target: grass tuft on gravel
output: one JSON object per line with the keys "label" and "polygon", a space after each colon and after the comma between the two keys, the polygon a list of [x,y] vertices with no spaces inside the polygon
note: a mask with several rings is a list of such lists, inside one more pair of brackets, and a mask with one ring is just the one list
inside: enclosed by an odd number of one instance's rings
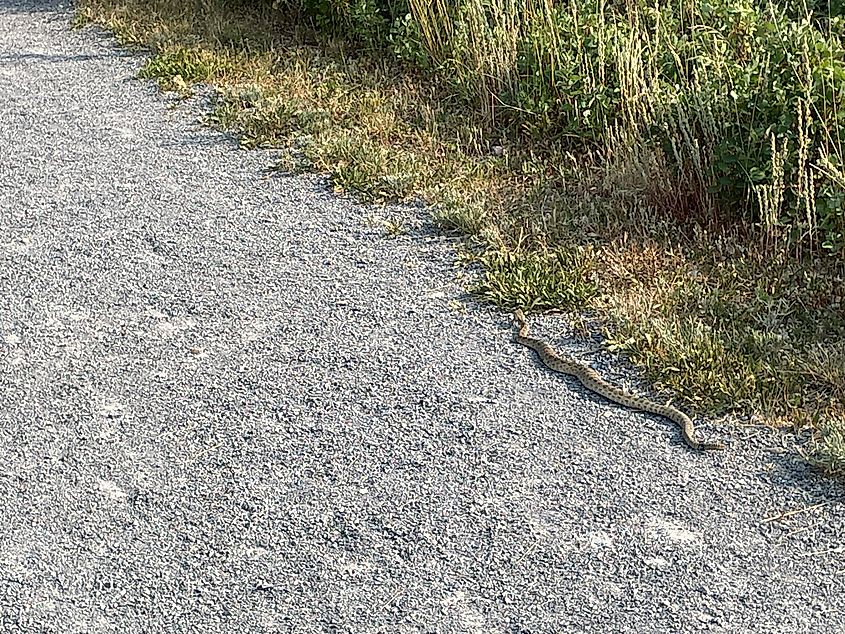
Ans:
{"label": "grass tuft on gravel", "polygon": [[691,412],[705,414],[732,412],[759,415],[774,423],[813,429],[814,439],[807,459],[831,474],[845,471],[845,271],[841,260],[774,240],[773,225],[763,231],[745,223],[701,222],[696,190],[687,188],[667,166],[665,157],[618,135],[606,146],[540,137],[496,124],[488,108],[479,108],[436,74],[422,74],[371,51],[354,50],[285,19],[267,3],[245,8],[220,0],[186,3],[157,0],[79,0],[79,24],[96,23],[112,30],[123,44],[152,53],[140,75],[158,80],[164,88],[188,94],[194,82],[210,83],[218,89],[211,123],[237,133],[244,147],[281,147],[280,172],[312,170],[330,173],[335,187],[371,202],[424,200],[443,230],[461,232],[482,272],[474,288],[479,297],[507,308],[587,310],[601,319],[609,349],[627,354],[658,389],[670,389]]}
{"label": "grass tuft on gravel", "polygon": [[483,267],[482,279],[474,288],[475,293],[484,299],[506,308],[521,308],[529,310],[556,309],[577,310],[587,305],[589,301],[598,295],[598,288],[592,281],[595,264],[592,248],[573,248],[554,251],[524,251],[491,250],[475,258]]}

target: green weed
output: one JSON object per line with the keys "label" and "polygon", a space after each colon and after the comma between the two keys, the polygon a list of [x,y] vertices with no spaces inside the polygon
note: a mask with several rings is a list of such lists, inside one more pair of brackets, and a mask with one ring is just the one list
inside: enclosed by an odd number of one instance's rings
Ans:
{"label": "green weed", "polygon": [[479,297],[507,308],[523,308],[527,310],[537,310],[557,308],[575,310],[584,308],[591,299],[597,296],[599,291],[593,279],[595,264],[592,251],[588,249],[573,247],[569,249],[560,249],[554,252],[491,250],[479,256],[478,260],[483,266],[482,280],[472,289]]}

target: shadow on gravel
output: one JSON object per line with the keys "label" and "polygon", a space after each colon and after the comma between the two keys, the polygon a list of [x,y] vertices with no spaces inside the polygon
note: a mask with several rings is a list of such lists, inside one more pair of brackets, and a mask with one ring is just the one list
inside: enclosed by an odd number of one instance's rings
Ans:
{"label": "shadow on gravel", "polygon": [[57,11],[70,9],[70,3],[56,0],[51,1],[49,0],[4,0],[0,6],[0,14],[7,13],[23,13],[27,14],[40,13],[54,13]]}
{"label": "shadow on gravel", "polygon": [[805,460],[795,448],[784,445],[783,451],[771,452],[768,457],[763,459],[760,469],[757,473],[757,478],[771,487],[783,491],[790,491],[798,497],[804,499],[808,504],[815,503],[845,503],[845,494],[843,490],[842,483],[833,478],[826,477],[821,471]]}
{"label": "shadow on gravel", "polygon": [[15,62],[29,60],[33,60],[51,62],[72,62],[112,59],[116,56],[110,52],[108,53],[94,55],[90,54],[70,55],[49,55],[37,53],[22,53],[12,54],[4,53],[0,54],[0,61],[5,61],[7,60]]}

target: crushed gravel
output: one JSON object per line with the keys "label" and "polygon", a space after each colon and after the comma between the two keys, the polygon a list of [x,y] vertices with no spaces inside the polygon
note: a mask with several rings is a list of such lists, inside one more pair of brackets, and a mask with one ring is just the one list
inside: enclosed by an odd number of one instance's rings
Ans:
{"label": "crushed gravel", "polygon": [[[331,194],[323,178],[271,175],[272,153],[241,151],[232,139],[198,124],[198,104],[177,106],[151,83],[134,79],[141,60],[120,51],[97,29],[70,30],[71,8],[57,3],[0,0],[0,631],[5,633],[184,632],[402,633],[717,632],[845,632],[845,510],[841,486],[818,476],[794,451],[794,436],[763,428],[703,426],[702,434],[728,438],[729,451],[701,454],[688,451],[670,422],[619,408],[580,389],[576,381],[546,372],[529,351],[512,342],[508,316],[468,300],[454,264],[455,241],[436,235],[420,210],[367,208]],[[408,232],[392,238],[377,218],[402,213]],[[564,347],[562,324],[550,317],[533,326]]]}

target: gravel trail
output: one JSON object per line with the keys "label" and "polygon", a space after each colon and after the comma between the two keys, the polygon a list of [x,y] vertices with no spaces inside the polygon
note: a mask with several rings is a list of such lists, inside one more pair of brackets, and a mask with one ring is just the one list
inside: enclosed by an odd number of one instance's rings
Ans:
{"label": "gravel trail", "polygon": [[[271,176],[272,153],[243,151],[227,136],[200,126],[195,106],[176,106],[152,84],[134,78],[140,63],[95,30],[72,31],[68,6],[0,0],[0,633],[266,632],[330,634],[636,632],[845,632],[845,509],[841,485],[820,478],[796,456],[791,435],[760,428],[702,426],[702,433],[729,441],[727,452],[693,454],[666,420],[624,410],[543,369],[528,350],[512,342],[508,316],[467,300],[454,265],[454,241],[438,236],[423,220],[394,238],[376,221],[379,214],[422,212],[366,208],[332,195],[322,178]],[[560,320],[534,320],[534,330],[568,346]]]}

